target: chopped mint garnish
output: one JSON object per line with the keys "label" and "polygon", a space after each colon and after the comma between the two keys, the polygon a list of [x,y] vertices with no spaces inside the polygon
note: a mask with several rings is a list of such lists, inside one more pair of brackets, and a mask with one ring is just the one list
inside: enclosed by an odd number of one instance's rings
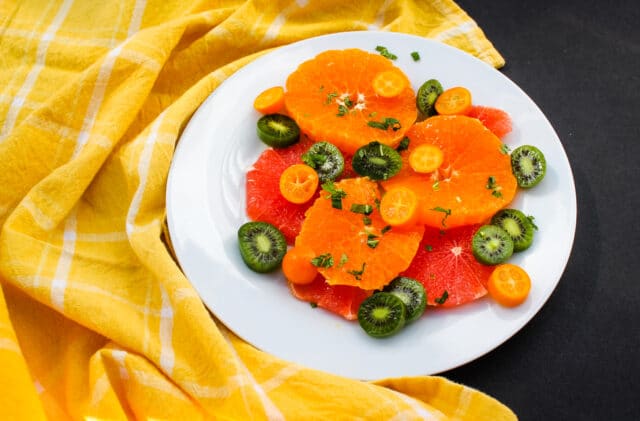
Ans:
{"label": "chopped mint garnish", "polygon": [[379,52],[382,56],[391,60],[396,60],[397,58],[398,57],[394,54],[390,52],[389,52],[387,48],[383,46],[376,46],[375,50]]}
{"label": "chopped mint garnish", "polygon": [[332,267],[334,263],[334,259],[330,253],[325,253],[316,257],[311,260],[312,265],[323,268],[328,268]]}
{"label": "chopped mint garnish", "polygon": [[373,212],[373,208],[371,205],[367,204],[352,204],[351,207],[351,212],[367,215],[369,215]]}
{"label": "chopped mint garnish", "polygon": [[444,213],[445,215],[442,220],[441,222],[444,227],[446,227],[446,220],[449,215],[451,215],[451,209],[446,209],[439,206],[429,209],[431,210]]}
{"label": "chopped mint garnish", "polygon": [[390,117],[386,117],[381,121],[367,121],[368,126],[382,130],[386,130],[390,128],[394,131],[400,130],[401,126],[400,121],[394,118]]}
{"label": "chopped mint garnish", "polygon": [[330,198],[332,203],[332,207],[336,209],[342,209],[342,200],[346,195],[346,191],[336,188],[334,183],[329,180],[321,185],[322,189],[326,191],[330,194],[327,198]]}
{"label": "chopped mint garnish", "polygon": [[437,304],[441,305],[445,303],[448,298],[448,292],[446,289],[440,297],[434,300]]}
{"label": "chopped mint garnish", "polygon": [[359,270],[350,270],[346,272],[354,276],[356,280],[361,280],[361,276],[363,275],[366,265],[366,262],[362,264],[362,268]]}
{"label": "chopped mint garnish", "polygon": [[368,234],[367,241],[367,245],[371,248],[376,248],[380,241],[376,235],[372,234]]}
{"label": "chopped mint garnish", "polygon": [[410,139],[409,138],[405,136],[401,141],[396,149],[397,152],[401,152],[408,149],[410,141]]}
{"label": "chopped mint garnish", "polygon": [[327,105],[332,103],[333,99],[337,97],[338,95],[338,93],[336,92],[332,92],[328,94],[327,95],[326,99],[325,104],[328,104]]}

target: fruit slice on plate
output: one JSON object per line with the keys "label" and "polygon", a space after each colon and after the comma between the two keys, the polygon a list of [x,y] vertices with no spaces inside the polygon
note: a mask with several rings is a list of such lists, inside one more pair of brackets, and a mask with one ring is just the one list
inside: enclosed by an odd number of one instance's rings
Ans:
{"label": "fruit slice on plate", "polygon": [[428,305],[451,307],[467,303],[483,296],[487,293],[486,284],[494,267],[480,264],[473,256],[471,242],[478,225],[472,225],[442,231],[434,228],[427,228],[415,257],[408,269],[403,272],[402,276],[413,278],[424,284]]}
{"label": "fruit slice on plate", "polygon": [[284,170],[294,164],[301,163],[301,155],[314,143],[303,137],[300,141],[292,146],[282,149],[266,149],[246,174],[246,211],[251,220],[268,222],[276,226],[284,235],[288,243],[292,244],[301,227],[305,212],[314,200],[301,204],[294,204],[285,199],[280,192],[279,179]]}
{"label": "fruit slice on plate", "polygon": [[486,127],[501,139],[512,131],[512,122],[508,113],[500,109],[486,106],[477,105],[471,107],[470,111],[465,115],[479,119],[483,124]]}
{"label": "fruit slice on plate", "polygon": [[353,286],[337,285],[331,285],[327,284],[322,276],[317,276],[313,282],[309,284],[301,284],[287,283],[292,294],[300,300],[305,301],[343,317],[348,320],[355,320],[357,317],[359,306],[372,293]]}
{"label": "fruit slice on plate", "polygon": [[383,220],[377,208],[380,194],[376,183],[367,178],[354,178],[340,181],[323,191],[308,210],[299,235],[296,239],[296,246],[300,245],[312,248],[318,257],[323,256],[317,261],[318,270],[326,279],[329,284],[351,285],[367,290],[379,289],[388,283],[400,272],[407,268],[417,250],[422,235],[423,227],[419,226],[404,230],[392,228]]}
{"label": "fruit slice on plate", "polygon": [[380,73],[392,71],[394,75],[405,76],[390,60],[380,55],[356,49],[326,51],[303,63],[286,80],[285,105],[290,116],[294,118],[303,132],[308,134],[314,140],[331,142],[344,152],[351,155],[361,146],[374,140],[387,145],[394,146],[399,142],[418,116],[413,89],[409,83],[396,95],[387,98],[375,93],[374,81]]}
{"label": "fruit slice on plate", "polygon": [[[446,229],[464,225],[481,223],[487,220],[496,212],[510,203],[515,195],[518,184],[512,172],[510,157],[503,149],[501,141],[478,120],[465,116],[435,116],[414,125],[406,134],[410,140],[408,149],[402,152],[403,168],[398,174],[383,183],[385,190],[397,186],[405,186],[414,190],[417,196],[421,198],[421,221],[431,227]],[[438,169],[428,174],[419,174],[412,170],[408,160],[413,150],[425,144],[437,146],[443,152],[443,160]]]}

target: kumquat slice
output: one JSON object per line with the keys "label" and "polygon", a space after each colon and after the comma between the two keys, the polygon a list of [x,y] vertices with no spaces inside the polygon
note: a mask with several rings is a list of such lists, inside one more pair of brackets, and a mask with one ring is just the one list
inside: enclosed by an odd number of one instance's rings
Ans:
{"label": "kumquat slice", "polygon": [[258,111],[263,114],[271,114],[280,112],[284,107],[284,88],[281,86],[276,86],[269,88],[262,92],[255,98],[253,106]]}
{"label": "kumquat slice", "polygon": [[406,77],[401,72],[394,69],[395,70],[388,70],[378,73],[374,78],[372,83],[374,92],[378,95],[387,98],[392,98],[398,96],[404,91],[408,84]]}
{"label": "kumquat slice", "polygon": [[427,144],[421,144],[411,151],[409,158],[409,164],[413,170],[419,173],[429,173],[434,171],[442,165],[444,157],[441,149],[435,145]]}
{"label": "kumquat slice", "polygon": [[472,104],[472,97],[471,93],[466,87],[457,86],[446,90],[439,95],[435,103],[435,108],[438,114],[443,115],[466,115],[471,110]]}
{"label": "kumquat slice", "polygon": [[525,301],[529,294],[531,286],[531,281],[529,276],[526,271],[519,266],[507,263],[496,266],[489,278],[487,288],[490,295],[495,301],[504,306],[513,307],[520,305]]}
{"label": "kumquat slice", "polygon": [[418,199],[413,190],[402,186],[398,186],[387,191],[383,196],[380,202],[380,213],[383,220],[391,226],[409,226],[416,222],[418,214]]}
{"label": "kumquat slice", "polygon": [[319,177],[315,170],[310,166],[303,164],[294,164],[284,170],[280,178],[279,187],[282,196],[291,203],[300,204],[307,202],[314,196],[319,184]]}

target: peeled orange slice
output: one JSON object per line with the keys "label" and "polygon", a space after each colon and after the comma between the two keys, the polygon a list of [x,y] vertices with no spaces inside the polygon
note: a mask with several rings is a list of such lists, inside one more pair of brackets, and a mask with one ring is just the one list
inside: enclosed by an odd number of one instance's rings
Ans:
{"label": "peeled orange slice", "polygon": [[[503,148],[502,142],[477,119],[464,116],[434,116],[414,125],[407,133],[410,140],[408,150],[403,152],[403,169],[394,177],[383,183],[385,189],[401,186],[412,188],[421,201],[420,207],[421,211],[420,220],[428,226],[443,229],[484,222],[500,209],[508,205],[516,195],[517,183],[512,172],[510,158]],[[437,170],[429,174],[415,174],[408,161],[412,151],[424,144],[437,146],[443,153],[443,161]]]}
{"label": "peeled orange slice", "polygon": [[[302,131],[317,141],[327,141],[334,144],[347,154],[352,154],[361,146],[375,140],[394,147],[403,138],[404,134],[416,120],[417,111],[413,89],[408,82],[399,93],[389,97],[381,96],[374,90],[374,80],[378,75],[388,71],[406,77],[390,60],[381,56],[358,49],[326,51],[303,63],[286,80],[285,105],[289,114],[298,124]],[[399,121],[397,125],[383,124],[391,119]]]}

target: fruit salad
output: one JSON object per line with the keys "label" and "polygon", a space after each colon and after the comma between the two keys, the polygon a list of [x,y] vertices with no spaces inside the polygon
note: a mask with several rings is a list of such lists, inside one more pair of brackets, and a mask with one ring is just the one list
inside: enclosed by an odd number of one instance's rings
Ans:
{"label": "fruit salad", "polygon": [[442,86],[435,76],[424,81],[415,92],[406,74],[393,63],[393,55],[380,45],[370,52],[359,49],[328,50],[301,64],[286,80],[286,86],[275,86],[257,94],[253,106],[261,115],[256,124],[257,137],[268,146],[246,174],[247,223],[238,228],[238,245],[243,260],[251,270],[261,273],[279,270],[294,297],[358,323],[372,337],[387,337],[420,319],[430,307],[456,307],[487,295],[504,306],[517,306],[526,300],[532,283],[524,269],[507,261],[515,253],[525,252],[533,242],[537,228],[533,217],[509,206],[518,192],[535,187],[544,177],[547,165],[542,151],[530,144],[511,150],[503,140],[511,130],[511,117],[503,110],[473,102],[472,92],[464,86]]}

